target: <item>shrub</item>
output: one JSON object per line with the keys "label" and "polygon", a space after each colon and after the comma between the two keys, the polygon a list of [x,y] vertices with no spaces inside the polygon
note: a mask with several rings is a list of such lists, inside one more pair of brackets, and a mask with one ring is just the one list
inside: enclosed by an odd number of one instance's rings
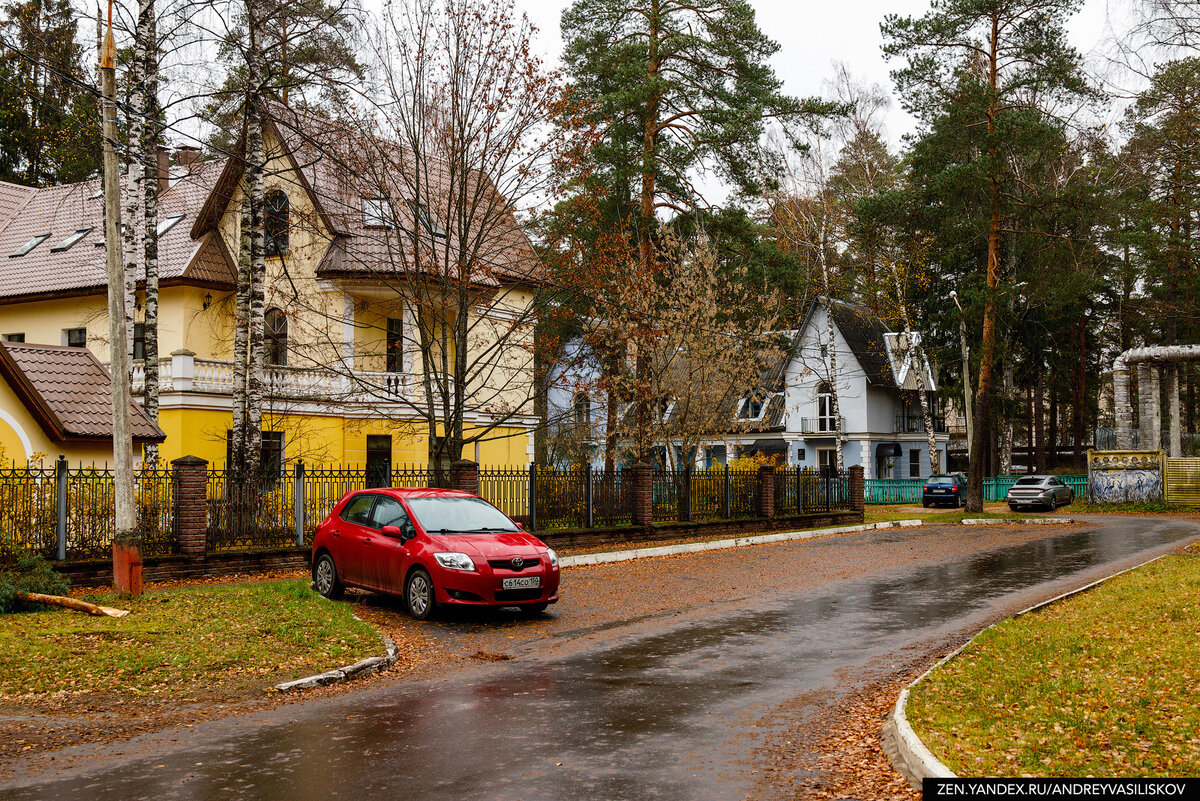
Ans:
{"label": "shrub", "polygon": [[29,604],[16,600],[15,595],[19,592],[28,592],[52,595],[63,595],[69,590],[70,582],[66,577],[56,572],[42,556],[35,554],[26,554],[19,557],[15,564],[0,571],[0,614],[27,608],[42,608],[40,604]]}

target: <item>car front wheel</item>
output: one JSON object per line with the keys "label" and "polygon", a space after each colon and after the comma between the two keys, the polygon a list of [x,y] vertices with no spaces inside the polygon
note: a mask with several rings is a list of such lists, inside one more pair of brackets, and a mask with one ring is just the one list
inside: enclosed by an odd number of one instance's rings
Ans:
{"label": "car front wheel", "polygon": [[344,587],[338,578],[334,561],[329,553],[322,553],[314,564],[313,569],[313,581],[316,591],[325,597],[332,600],[340,598],[343,594]]}
{"label": "car front wheel", "polygon": [[405,596],[407,608],[410,615],[417,620],[425,620],[430,618],[435,611],[436,603],[434,587],[429,573],[422,568],[418,568],[411,573],[408,579],[405,591]]}

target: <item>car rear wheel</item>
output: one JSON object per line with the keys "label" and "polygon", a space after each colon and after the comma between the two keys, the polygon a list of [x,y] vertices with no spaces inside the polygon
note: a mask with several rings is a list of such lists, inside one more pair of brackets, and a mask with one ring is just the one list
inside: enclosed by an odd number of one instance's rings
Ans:
{"label": "car rear wheel", "polygon": [[429,573],[422,568],[418,568],[411,573],[406,584],[405,595],[407,610],[412,617],[418,620],[426,620],[432,616],[436,608],[436,601],[434,587]]}
{"label": "car rear wheel", "polygon": [[333,600],[340,598],[343,594],[344,588],[338,577],[334,561],[329,553],[322,553],[314,564],[313,569],[313,580],[314,586],[318,593],[327,598]]}

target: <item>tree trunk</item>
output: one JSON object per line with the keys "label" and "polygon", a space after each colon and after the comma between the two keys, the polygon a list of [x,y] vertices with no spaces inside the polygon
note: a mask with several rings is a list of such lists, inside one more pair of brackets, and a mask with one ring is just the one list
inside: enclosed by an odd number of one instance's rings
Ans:
{"label": "tree trunk", "polygon": [[153,12],[152,4],[146,0],[139,0],[134,39],[134,51],[129,70],[130,92],[130,106],[127,116],[127,133],[128,139],[126,180],[124,186],[125,203],[123,236],[125,265],[123,289],[125,337],[129,368],[132,372],[137,278],[144,272],[140,269],[144,256],[143,238],[145,229],[145,175],[147,168],[143,135],[147,109],[145,85],[145,69],[148,19]]}
{"label": "tree trunk", "polygon": [[1082,447],[1085,429],[1087,389],[1087,333],[1086,316],[1082,315],[1078,318],[1077,337],[1078,359],[1075,366],[1075,377],[1072,388],[1073,426],[1072,436],[1073,440],[1072,464],[1077,467],[1083,463]]}
{"label": "tree trunk", "polygon": [[[988,100],[987,121],[989,163],[992,171],[989,183],[989,212],[985,305],[984,309],[978,387],[976,395],[974,429],[972,433],[973,452],[981,452],[987,437],[991,414],[990,405],[992,372],[995,359],[996,315],[996,301],[1000,267],[1001,200],[1001,179],[998,147],[994,143],[997,113],[999,16],[993,16],[989,44]],[[983,492],[984,464],[982,459],[973,459],[968,487],[967,511],[977,513],[983,510]]]}
{"label": "tree trunk", "polygon": [[1048,434],[1049,446],[1049,452],[1047,460],[1047,470],[1052,470],[1057,467],[1058,447],[1058,407],[1057,374],[1052,372],[1049,390],[1049,430]]}
{"label": "tree trunk", "polygon": [[[158,151],[160,144],[158,116],[158,48],[155,11],[152,2],[146,2],[148,21],[146,27],[145,66],[144,70],[147,118],[145,137],[146,158],[144,224],[143,238],[144,244],[145,298],[144,321],[144,408],[151,420],[157,423],[159,410],[158,315],[159,308],[158,241]],[[158,459],[158,446],[154,442],[145,446],[145,462],[154,466]]]}
{"label": "tree trunk", "polygon": [[[653,89],[646,101],[640,171],[640,196],[639,255],[642,281],[653,281],[656,277],[653,238],[656,228],[656,157],[661,98]],[[641,321],[635,340],[636,378],[637,395],[635,401],[635,443],[636,461],[644,464],[649,457],[651,430],[651,400],[648,396],[651,369],[647,352],[648,340],[652,335],[650,321]],[[660,67],[659,48],[660,0],[651,0],[647,15],[648,28],[647,83],[652,86],[657,79]]]}
{"label": "tree trunk", "polygon": [[1007,476],[1012,474],[1012,453],[1014,437],[1014,429],[1012,409],[1013,369],[1011,359],[1006,359],[1002,372],[1001,407],[998,423],[999,433],[998,437],[999,465],[998,474]]}
{"label": "tree trunk", "polygon": [[1034,445],[1035,449],[1034,464],[1034,472],[1041,472],[1045,469],[1046,461],[1044,387],[1044,377],[1041,363],[1035,365],[1036,375],[1034,387],[1034,415],[1033,419],[1034,429]]}

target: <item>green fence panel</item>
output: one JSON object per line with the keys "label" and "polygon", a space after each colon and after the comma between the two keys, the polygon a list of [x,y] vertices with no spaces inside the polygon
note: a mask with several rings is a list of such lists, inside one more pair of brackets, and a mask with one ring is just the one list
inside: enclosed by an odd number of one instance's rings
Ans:
{"label": "green fence panel", "polygon": [[[1021,476],[1002,476],[993,478],[984,478],[984,500],[988,502],[1003,502],[1007,497],[1008,491]],[[1058,476],[1059,479],[1073,488],[1077,499],[1086,499],[1088,495],[1088,476],[1083,475]]]}
{"label": "green fence panel", "polygon": [[865,503],[873,504],[920,503],[924,479],[865,479]]}

